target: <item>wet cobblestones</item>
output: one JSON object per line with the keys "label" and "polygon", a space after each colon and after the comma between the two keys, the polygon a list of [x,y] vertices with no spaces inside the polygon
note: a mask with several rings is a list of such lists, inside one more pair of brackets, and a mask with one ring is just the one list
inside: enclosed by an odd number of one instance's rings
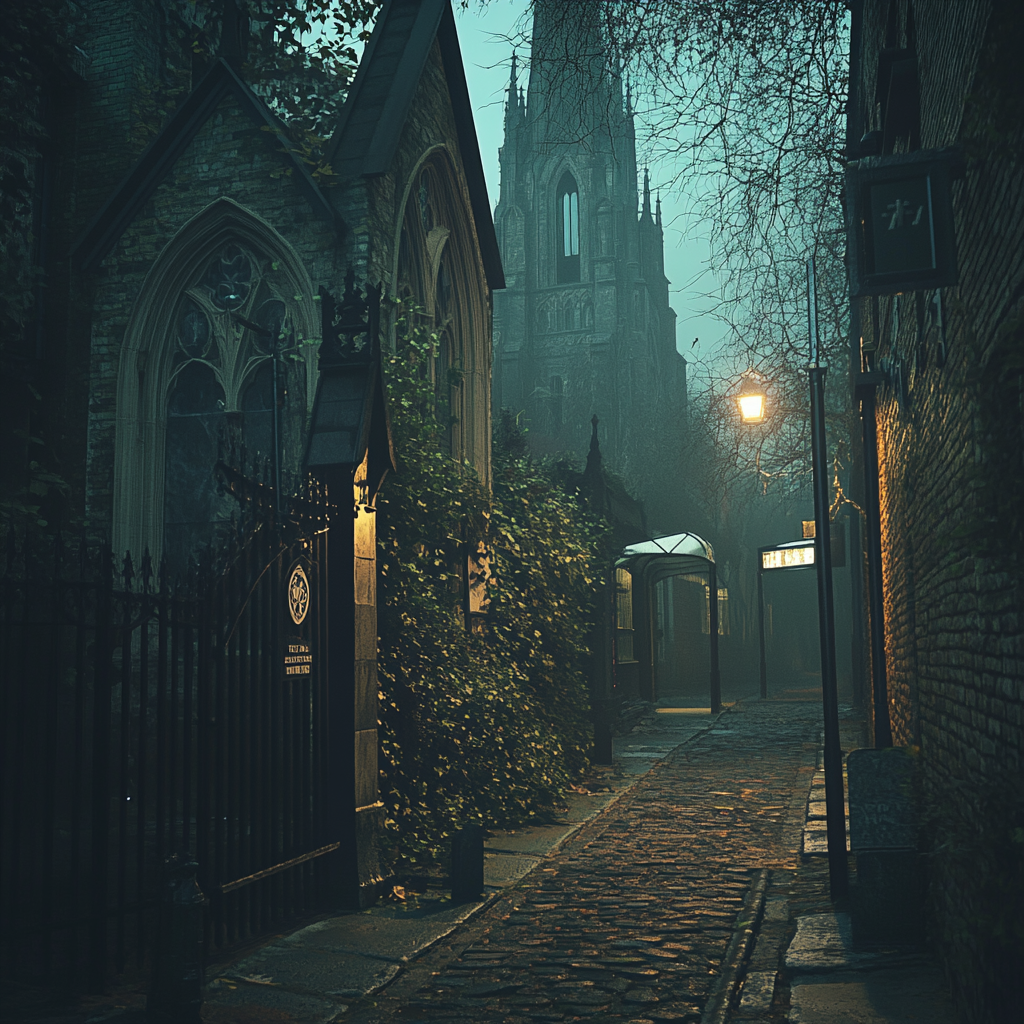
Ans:
{"label": "wet cobblestones", "polygon": [[346,1019],[367,1024],[404,1024],[467,1021],[510,1024],[580,1020],[599,1022],[697,1022],[711,993],[754,872],[762,868],[793,868],[797,862],[804,803],[814,766],[821,711],[818,703],[759,702],[733,708],[717,725],[653,767],[628,796],[581,831],[572,841],[470,924],[424,956],[374,1000],[355,1007]]}

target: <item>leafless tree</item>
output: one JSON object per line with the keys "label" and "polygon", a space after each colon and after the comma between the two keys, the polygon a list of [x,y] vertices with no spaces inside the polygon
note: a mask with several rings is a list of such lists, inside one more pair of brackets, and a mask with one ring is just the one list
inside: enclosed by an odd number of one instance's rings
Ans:
{"label": "leafless tree", "polygon": [[[665,186],[685,195],[696,213],[700,232],[711,241],[711,275],[717,282],[715,314],[728,325],[726,338],[695,378],[694,407],[710,418],[705,430],[714,440],[721,483],[732,475],[722,467],[731,461],[744,480],[752,472],[764,488],[792,491],[808,472],[806,259],[813,257],[817,266],[822,350],[831,367],[829,397],[832,431],[837,441],[848,432],[845,239],[841,198],[848,68],[849,20],[843,0],[533,0],[531,11],[542,10],[548,26],[556,18],[571,19],[573,32],[553,33],[563,40],[591,39],[576,23],[597,24],[606,43],[608,67],[630,83],[638,120],[637,139]],[[743,374],[753,369],[768,385],[771,417],[757,433],[735,431],[731,399]],[[588,41],[577,52],[537,55],[532,58],[577,63],[582,73],[594,63],[593,47]],[[520,43],[530,27],[524,18]]]}

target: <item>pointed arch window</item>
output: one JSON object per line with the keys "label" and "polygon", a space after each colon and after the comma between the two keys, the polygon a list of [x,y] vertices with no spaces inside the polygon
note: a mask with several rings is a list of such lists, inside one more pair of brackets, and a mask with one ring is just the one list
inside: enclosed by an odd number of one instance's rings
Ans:
{"label": "pointed arch window", "polygon": [[556,275],[557,283],[571,283],[580,281],[580,218],[578,185],[571,173],[565,172],[560,179],[557,192],[558,231],[556,266]]}
{"label": "pointed arch window", "polygon": [[454,357],[454,342],[455,314],[457,305],[447,253],[441,258],[436,281],[434,308],[436,329],[438,334],[437,349],[434,365],[435,397],[439,419],[445,426],[443,442],[448,452],[454,454],[456,449],[455,427],[458,419],[458,392],[459,376]]}
{"label": "pointed arch window", "polygon": [[[315,340],[321,329],[319,306],[313,302],[314,287],[301,257],[273,227],[232,200],[220,196],[167,241],[148,273],[146,284],[131,309],[116,370],[99,369],[104,382],[116,372],[116,417],[110,426],[98,426],[100,444],[113,442],[112,547],[139,559],[147,549],[156,561],[166,554],[172,574],[181,571],[229,521],[235,501],[218,491],[214,470],[221,435],[244,439],[251,455],[269,456],[266,383],[271,338],[288,354],[280,375],[282,460],[285,469],[297,470],[305,421],[309,413],[316,380]],[[124,299],[113,280],[100,288],[101,302],[121,303]],[[107,466],[103,465],[98,479],[106,481]],[[281,483],[293,486],[291,472]]]}
{"label": "pointed arch window", "polygon": [[185,363],[174,379],[167,409],[164,508],[164,553],[173,569],[180,570],[194,552],[213,541],[213,532],[219,518],[214,466],[217,456],[218,438],[224,419],[224,392],[211,366],[201,359],[192,359]]}
{"label": "pointed arch window", "polygon": [[[278,293],[288,294],[273,262],[264,255],[231,242],[220,249],[180,297],[174,324],[175,338],[167,396],[164,436],[163,551],[173,571],[180,571],[203,547],[214,542],[217,533],[230,516],[231,506],[220,496],[214,471],[221,436],[227,429],[243,440],[250,458],[287,460],[294,457],[295,441],[304,413],[304,375],[280,354],[295,353],[293,315],[287,302]],[[278,361],[277,401],[282,407],[281,435],[275,437],[272,426],[274,402],[273,359]],[[289,389],[299,402],[284,410],[283,397]]]}

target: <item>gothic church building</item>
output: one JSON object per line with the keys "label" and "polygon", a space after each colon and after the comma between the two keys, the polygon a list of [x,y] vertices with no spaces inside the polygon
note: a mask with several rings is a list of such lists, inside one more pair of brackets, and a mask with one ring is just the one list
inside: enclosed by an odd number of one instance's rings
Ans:
{"label": "gothic church building", "polygon": [[494,215],[508,288],[494,295],[494,410],[508,409],[526,427],[533,454],[584,453],[595,413],[605,462],[646,505],[651,524],[663,531],[673,529],[673,503],[666,485],[679,480],[685,432],[686,362],[676,349],[676,314],[670,306],[664,263],[660,201],[653,205],[646,171],[639,214],[634,116],[628,91],[609,62],[592,2],[567,5],[543,0],[536,4],[527,89],[520,88],[515,56],[507,94],[503,146],[500,151],[500,197]]}

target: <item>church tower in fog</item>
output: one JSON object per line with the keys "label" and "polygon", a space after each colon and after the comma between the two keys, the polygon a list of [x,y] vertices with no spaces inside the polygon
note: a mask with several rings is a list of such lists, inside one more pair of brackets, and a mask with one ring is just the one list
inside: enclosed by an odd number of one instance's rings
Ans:
{"label": "church tower in fog", "polygon": [[680,470],[686,415],[686,361],[676,350],[676,316],[670,305],[664,263],[660,201],[653,204],[646,170],[639,195],[633,112],[628,88],[608,59],[593,4],[541,0],[536,6],[526,90],[522,88],[517,60],[514,55],[505,109],[504,144],[500,151],[500,195],[495,217],[507,288],[494,294],[494,346],[493,408],[519,415],[535,455],[586,452],[592,414],[599,416],[601,447],[608,465],[646,505],[653,525],[671,528],[670,509],[662,509],[665,484]]}

